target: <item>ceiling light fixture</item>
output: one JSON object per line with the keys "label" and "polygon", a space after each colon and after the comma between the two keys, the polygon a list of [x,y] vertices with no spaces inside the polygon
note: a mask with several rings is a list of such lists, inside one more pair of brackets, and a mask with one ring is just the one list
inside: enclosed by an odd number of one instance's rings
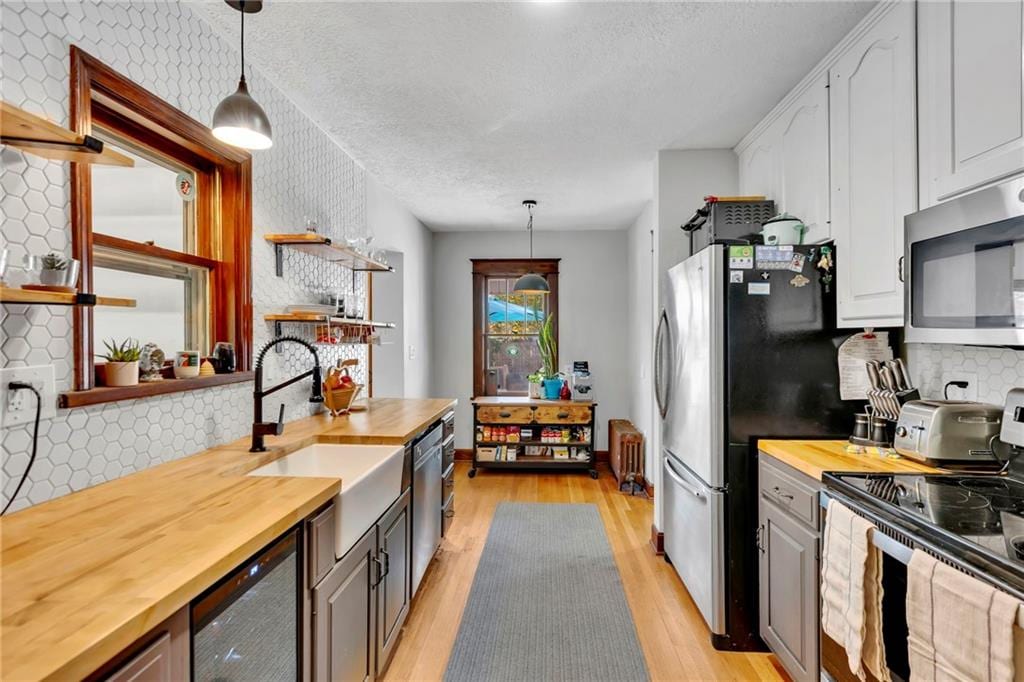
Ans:
{"label": "ceiling light fixture", "polygon": [[[517,293],[528,294],[547,294],[551,291],[545,278],[541,275],[534,273],[527,273],[517,279],[512,290]],[[533,210],[537,203],[535,200],[524,200],[522,203],[528,210],[529,217],[527,225],[530,241],[530,260],[533,261]]]}
{"label": "ceiling light fixture", "polygon": [[220,140],[232,146],[257,150],[270,148],[272,144],[271,126],[267,115],[257,102],[249,95],[245,77],[244,38],[244,18],[247,13],[256,13],[262,10],[262,0],[226,0],[227,4],[241,13],[241,76],[237,90],[219,103],[213,117],[213,134]]}

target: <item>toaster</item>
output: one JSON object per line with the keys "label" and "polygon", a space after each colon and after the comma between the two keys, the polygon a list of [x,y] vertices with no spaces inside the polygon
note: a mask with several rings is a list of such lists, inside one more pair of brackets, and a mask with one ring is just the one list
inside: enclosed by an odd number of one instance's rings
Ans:
{"label": "toaster", "polygon": [[996,405],[967,401],[929,400],[913,400],[903,404],[896,426],[893,446],[898,453],[906,457],[931,465],[947,467],[993,464],[996,460],[990,446],[993,438],[999,435],[1003,408]]}

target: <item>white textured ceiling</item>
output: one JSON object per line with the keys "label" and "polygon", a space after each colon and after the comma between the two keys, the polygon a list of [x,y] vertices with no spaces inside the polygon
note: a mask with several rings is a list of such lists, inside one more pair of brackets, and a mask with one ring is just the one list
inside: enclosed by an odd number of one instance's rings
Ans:
{"label": "white textured ceiling", "polygon": [[[523,228],[522,198],[538,199],[536,229],[621,228],[629,225],[652,195],[653,160],[658,149],[732,147],[870,8],[873,2],[521,3],[337,3],[276,0],[246,22],[248,58],[433,230]],[[200,5],[204,14],[231,40],[237,40],[238,14],[219,1]]]}

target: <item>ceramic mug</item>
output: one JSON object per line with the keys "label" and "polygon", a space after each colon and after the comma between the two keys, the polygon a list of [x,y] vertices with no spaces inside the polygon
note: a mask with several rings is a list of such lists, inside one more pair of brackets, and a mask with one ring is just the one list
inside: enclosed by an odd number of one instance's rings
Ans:
{"label": "ceramic mug", "polygon": [[174,369],[174,376],[179,379],[199,377],[201,359],[198,351],[194,350],[187,350],[185,351],[179,351],[175,354]]}

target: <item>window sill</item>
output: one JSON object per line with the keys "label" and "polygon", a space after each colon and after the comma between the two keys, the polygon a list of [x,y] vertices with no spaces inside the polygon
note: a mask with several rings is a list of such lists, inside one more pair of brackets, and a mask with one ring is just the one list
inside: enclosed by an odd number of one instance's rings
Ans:
{"label": "window sill", "polygon": [[162,381],[139,384],[135,386],[119,387],[97,387],[89,390],[64,392],[59,397],[59,407],[64,408],[75,408],[99,404],[202,389],[225,385],[247,382],[254,380],[254,371],[246,371],[187,379],[166,379]]}

